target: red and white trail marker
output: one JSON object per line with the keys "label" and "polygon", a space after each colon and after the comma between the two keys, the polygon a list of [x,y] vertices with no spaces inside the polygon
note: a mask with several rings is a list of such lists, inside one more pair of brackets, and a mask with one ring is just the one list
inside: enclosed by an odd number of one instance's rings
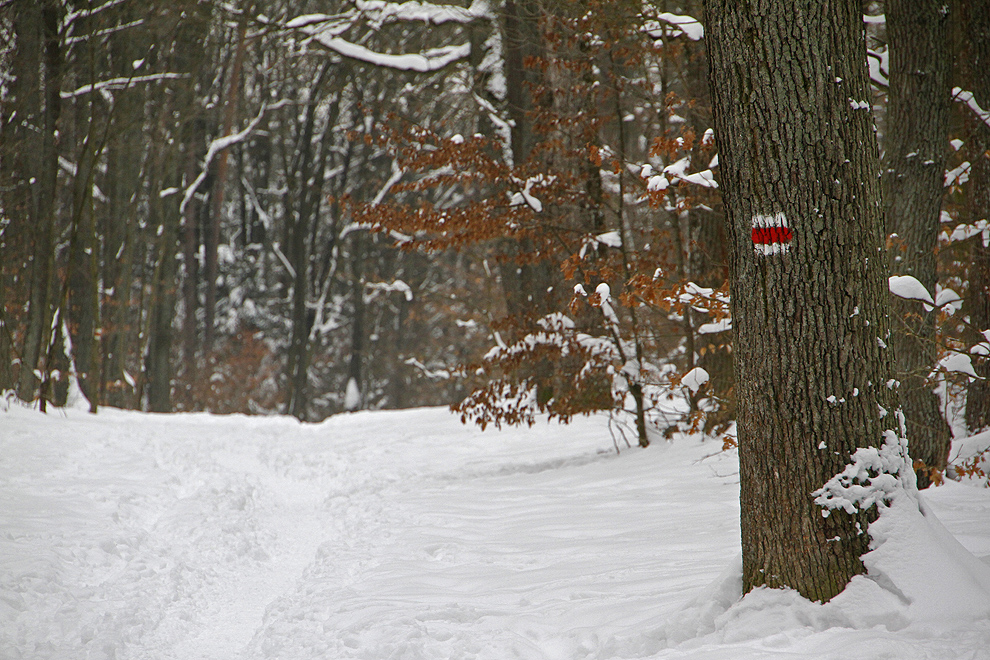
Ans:
{"label": "red and white trail marker", "polygon": [[772,216],[766,215],[755,215],[752,219],[752,239],[755,250],[758,254],[765,255],[780,254],[788,251],[793,236],[784,213],[780,212]]}

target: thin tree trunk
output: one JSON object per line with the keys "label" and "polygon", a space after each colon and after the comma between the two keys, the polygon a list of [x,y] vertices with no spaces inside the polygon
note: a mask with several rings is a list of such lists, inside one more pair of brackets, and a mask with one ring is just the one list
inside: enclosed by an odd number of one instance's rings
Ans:
{"label": "thin tree trunk", "polygon": [[[0,393],[12,390],[16,382],[13,371],[14,349],[15,351],[12,330],[6,314],[6,296],[7,278],[0,271]],[[0,242],[3,238],[2,233],[0,233]]]}
{"label": "thin tree trunk", "polygon": [[732,261],[731,278],[740,462],[743,588],[789,586],[811,600],[829,600],[864,569],[860,556],[868,549],[867,525],[876,509],[848,514],[840,509],[825,518],[812,493],[844,468],[858,447],[880,446],[885,432],[894,426],[895,394],[887,387],[891,361],[883,343],[887,336],[887,297],[878,155],[870,110],[863,23],[859,3],[840,2],[711,0],[707,6],[706,34],[711,65],[713,102]]}
{"label": "thin tree trunk", "polygon": [[76,172],[73,181],[72,208],[72,237],[70,242],[67,286],[68,294],[68,316],[74,366],[80,388],[90,404],[91,411],[95,413],[99,402],[99,380],[97,334],[99,323],[99,298],[98,241],[93,214],[92,177],[99,151],[95,136],[97,132],[95,125],[96,119],[91,115],[88,119],[87,132],[77,157]]}
{"label": "thin tree trunk", "polygon": [[40,28],[28,22],[25,28],[29,41],[40,35],[38,58],[43,75],[42,86],[38,92],[43,100],[41,115],[42,134],[36,146],[39,157],[30,175],[37,180],[30,185],[37,192],[33,205],[33,260],[27,328],[18,388],[19,397],[24,400],[32,400],[38,390],[39,380],[35,374],[49,342],[52,314],[50,303],[54,269],[54,243],[58,157],[57,129],[61,108],[60,94],[63,69],[63,57],[58,32],[61,11],[57,3],[50,0],[40,5],[38,14],[33,14],[40,22]]}
{"label": "thin tree trunk", "polygon": [[[218,155],[215,165],[215,172],[211,189],[211,205],[205,242],[205,272],[204,331],[203,352],[208,357],[212,350],[214,342],[218,271],[218,252],[223,209],[224,193],[228,171],[229,149],[224,149]],[[246,48],[247,18],[248,12],[244,11],[239,21],[234,57],[231,69],[226,97],[224,101],[224,120],[222,130],[222,136],[232,134],[237,113],[242,68]]]}
{"label": "thin tree trunk", "polygon": [[[173,331],[172,327],[177,297],[177,264],[178,240],[181,220],[176,195],[162,201],[160,194],[162,184],[158,177],[153,177],[150,192],[150,222],[153,227],[160,227],[161,231],[154,247],[154,269],[152,277],[152,294],[149,302],[148,343],[145,363],[148,391],[147,402],[148,410],[154,412],[172,412],[171,383],[172,379],[171,352],[173,340]],[[156,153],[152,157],[160,160],[162,154]],[[176,175],[173,180],[181,180],[180,176]],[[153,169],[159,171],[157,162]]]}
{"label": "thin tree trunk", "polygon": [[[184,315],[182,331],[183,365],[186,375],[185,380],[188,385],[196,376],[198,369],[197,349],[199,345],[197,312],[199,307],[198,300],[199,263],[198,254],[199,241],[198,220],[200,209],[200,203],[195,194],[186,207],[182,220],[182,238],[184,271],[182,285]],[[184,185],[189,186],[196,177],[198,135],[186,140],[185,158],[186,162]]]}
{"label": "thin tree trunk", "polygon": [[[354,237],[353,253],[351,261],[352,281],[353,314],[351,321],[351,348],[347,374],[348,374],[345,395],[345,405],[349,411],[359,410],[362,406],[365,393],[365,385],[363,381],[363,367],[365,355],[365,339],[367,332],[365,325],[364,277],[363,272],[364,248],[364,237],[360,233]],[[348,401],[352,381],[359,396],[357,401]]]}
{"label": "thin tree trunk", "polygon": [[[306,418],[309,357],[309,336],[316,313],[308,308],[307,301],[310,280],[310,247],[308,239],[319,204],[319,192],[311,189],[316,187],[309,181],[315,172],[319,183],[319,190],[322,190],[325,150],[318,159],[313,157],[313,139],[317,117],[316,109],[318,96],[330,71],[331,62],[323,66],[311,91],[302,130],[299,135],[292,165],[287,173],[286,217],[291,219],[291,248],[289,256],[295,270],[292,293],[292,328],[287,365],[286,378],[287,394],[285,398],[288,413],[302,420]],[[330,130],[331,122],[325,129]]]}

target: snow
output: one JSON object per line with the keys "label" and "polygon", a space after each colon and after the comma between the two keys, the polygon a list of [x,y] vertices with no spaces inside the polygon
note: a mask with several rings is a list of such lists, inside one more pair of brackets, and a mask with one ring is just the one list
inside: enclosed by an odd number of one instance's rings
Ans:
{"label": "snow", "polygon": [[715,322],[707,323],[701,325],[696,329],[696,333],[700,335],[709,334],[713,334],[727,331],[732,329],[732,319],[727,317]]}
{"label": "snow", "polygon": [[947,238],[948,242],[954,242],[966,240],[977,235],[982,235],[982,242],[984,247],[990,246],[990,223],[987,219],[983,219],[971,224],[960,224],[955,227],[952,232]]}
{"label": "snow", "polygon": [[141,76],[122,77],[86,84],[72,91],[59,92],[62,99],[72,99],[96,91],[126,89],[133,85],[142,83],[187,78],[189,74],[173,73],[159,73]]}
{"label": "snow", "polygon": [[648,187],[649,191],[662,190],[668,187],[663,182],[669,179],[674,180],[680,180],[704,187],[713,188],[718,188],[717,182],[711,169],[707,169],[693,174],[687,174],[686,171],[690,164],[690,157],[685,157],[665,167],[661,176],[662,180],[655,181],[658,177],[651,177],[648,182]]}
{"label": "snow", "polygon": [[952,97],[953,99],[966,105],[973,112],[976,117],[985,123],[990,127],[990,110],[985,109],[980,106],[973,93],[955,86],[952,90]]}
{"label": "snow", "polygon": [[470,43],[427,49],[421,52],[404,54],[393,54],[377,52],[357,43],[353,43],[336,35],[339,27],[335,22],[325,23],[326,18],[322,15],[306,15],[289,20],[285,27],[298,30],[314,39],[323,46],[344,57],[382,67],[423,73],[437,71],[468,57],[471,51]]}
{"label": "snow", "polygon": [[681,380],[681,384],[689,390],[693,394],[697,392],[704,385],[709,382],[710,375],[706,370],[700,367],[695,367],[686,373]]}
{"label": "snow", "polygon": [[418,21],[438,25],[449,22],[466,24],[478,19],[490,16],[491,11],[487,0],[474,0],[468,8],[451,5],[427,3],[415,1],[393,2],[385,2],[381,0],[356,0],[355,7],[375,23],[380,24],[399,21],[403,22]]}
{"label": "snow", "polygon": [[510,206],[519,206],[526,205],[539,214],[543,209],[543,203],[531,193],[533,186],[539,184],[544,184],[547,180],[542,174],[535,177],[530,177],[525,181],[524,188],[520,191],[510,194]]}
{"label": "snow", "polygon": [[890,292],[899,297],[910,300],[919,300],[933,307],[935,303],[930,293],[921,282],[912,276],[895,276],[889,276],[888,284]]}
{"label": "snow", "polygon": [[986,340],[973,345],[970,349],[970,353],[979,356],[990,356],[990,329],[982,331],[981,333]]}
{"label": "snow", "polygon": [[662,12],[657,16],[660,20],[665,22],[674,27],[681,33],[689,39],[695,41],[701,40],[704,36],[704,29],[701,23],[693,17],[688,15],[679,15],[667,12]]}
{"label": "snow", "polygon": [[889,85],[889,51],[885,49],[881,52],[868,50],[867,55],[870,77],[871,81],[880,87],[886,89]]}
{"label": "snow", "polygon": [[595,240],[599,243],[601,243],[610,247],[620,248],[622,245],[622,240],[618,231],[611,231],[596,235]]}
{"label": "snow", "polygon": [[718,443],[685,437],[615,454],[606,416],[579,418],[571,425],[481,432],[440,409],[353,413],[308,426],[288,418],[145,414],[105,409],[95,416],[75,409],[43,414],[0,400],[0,657],[16,659],[224,659],[408,658],[657,659],[789,658],[923,659],[990,658],[990,490],[954,482],[924,493],[920,504],[906,495],[896,498],[871,529],[870,577],[857,577],[842,594],[826,604],[808,602],[792,591],[758,589],[740,599],[737,460]]}
{"label": "snow", "polygon": [[[832,478],[820,489],[814,492],[815,502],[823,508],[822,515],[826,517],[833,511],[840,508],[851,514],[875,505],[886,506],[903,490],[916,492],[914,476],[907,450],[907,441],[893,431],[887,430],[884,443],[880,448],[872,447],[858,448],[852,457],[852,461],[843,471]],[[829,399],[832,404],[836,403],[833,394]]]}
{"label": "snow", "polygon": [[360,408],[361,402],[361,392],[356,380],[352,377],[348,379],[345,390],[344,407],[346,411],[355,411]]}
{"label": "snow", "polygon": [[970,356],[959,352],[950,352],[939,361],[935,371],[941,370],[945,372],[966,374],[971,379],[977,379],[981,377],[975,372]]}
{"label": "snow", "polygon": [[649,177],[647,184],[647,187],[650,192],[655,192],[665,190],[669,187],[669,182],[664,175],[654,175]]}
{"label": "snow", "polygon": [[944,180],[944,187],[949,187],[955,185],[960,185],[964,184],[968,181],[972,167],[970,161],[964,161],[963,163],[945,173]]}
{"label": "snow", "polygon": [[611,304],[610,286],[607,283],[603,282],[596,286],[596,293],[599,297],[599,305],[603,314],[612,327],[616,330],[619,326],[619,320]]}

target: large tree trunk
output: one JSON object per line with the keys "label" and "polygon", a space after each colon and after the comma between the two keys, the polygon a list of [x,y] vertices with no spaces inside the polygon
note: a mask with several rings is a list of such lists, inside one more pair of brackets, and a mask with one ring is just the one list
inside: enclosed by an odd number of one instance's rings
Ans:
{"label": "large tree trunk", "polygon": [[759,586],[792,587],[811,600],[829,600],[864,569],[860,556],[868,549],[867,524],[876,511],[834,512],[825,518],[812,493],[844,468],[858,447],[880,446],[885,431],[894,425],[895,395],[887,386],[891,363],[884,342],[888,334],[886,272],[878,155],[870,110],[863,25],[859,3],[840,2],[711,0],[707,6],[707,30],[716,129],[732,259],[731,277],[741,485],[741,524],[744,591]]}
{"label": "large tree trunk", "polygon": [[[887,232],[890,237],[890,273],[916,277],[933,296],[937,282],[936,256],[948,138],[950,58],[948,48],[949,15],[945,3],[934,0],[887,0],[886,9],[888,38],[890,45],[890,67],[883,184]],[[891,346],[912,456],[918,463],[918,487],[930,485],[930,468],[945,470],[949,450],[949,428],[940,411],[939,402],[927,377],[937,362],[936,325],[938,310],[925,311],[921,302],[893,298]]]}

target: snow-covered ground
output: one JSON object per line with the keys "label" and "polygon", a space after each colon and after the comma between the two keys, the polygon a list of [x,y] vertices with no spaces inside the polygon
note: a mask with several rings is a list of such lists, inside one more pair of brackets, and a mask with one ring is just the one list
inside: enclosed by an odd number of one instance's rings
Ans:
{"label": "snow-covered ground", "polygon": [[904,497],[874,527],[876,550],[866,558],[871,571],[827,605],[807,602],[792,592],[757,590],[740,601],[737,461],[717,444],[692,438],[616,455],[605,417],[580,418],[571,425],[480,432],[439,409],[352,414],[305,426],[291,419],[144,414],[107,410],[95,416],[74,410],[40,413],[0,402],[0,659],[366,659],[836,658],[851,659],[990,658],[990,490],[952,482],[922,496],[944,527]]}

